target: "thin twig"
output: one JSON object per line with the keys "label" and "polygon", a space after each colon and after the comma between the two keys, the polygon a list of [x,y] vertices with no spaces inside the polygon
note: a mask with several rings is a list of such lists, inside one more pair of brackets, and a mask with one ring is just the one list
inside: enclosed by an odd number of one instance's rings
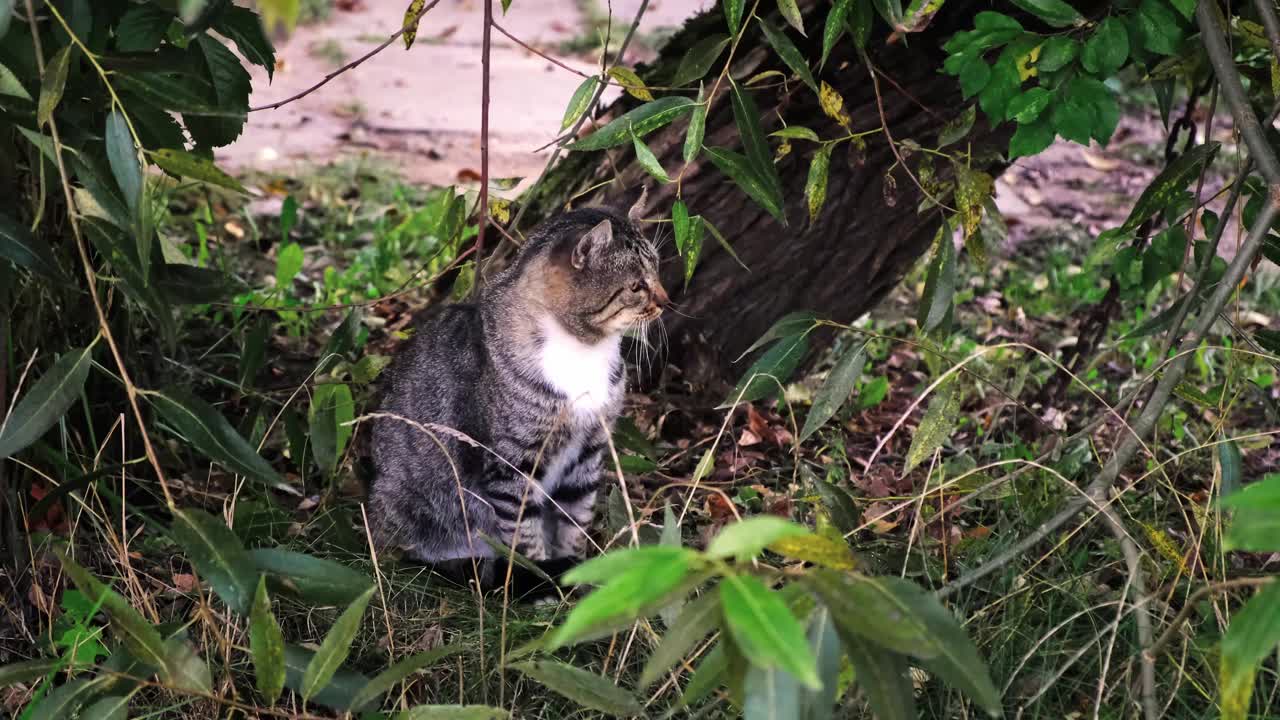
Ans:
{"label": "thin twig", "polygon": [[[602,68],[600,79],[593,96],[587,107],[567,133],[564,134],[533,185],[537,186],[543,180],[560,157],[568,141],[575,138],[587,120],[592,117],[607,86],[607,72]],[[612,65],[616,66],[622,62],[625,53],[649,5],[649,0],[642,0],[632,23],[614,58]],[[518,234],[518,226],[530,204],[522,203],[510,225],[512,232]]]}
{"label": "thin twig", "polygon": [[367,53],[328,74],[320,81],[300,92],[277,102],[250,108],[248,112],[254,112],[271,109],[275,109],[300,99],[314,92],[342,74],[357,67],[385,49],[406,32],[416,27],[420,19],[438,4],[441,0],[433,0],[383,42]]}
{"label": "thin twig", "polygon": [[[1135,598],[1134,607],[1139,645],[1145,649],[1153,644],[1153,632],[1150,614],[1141,600],[1147,596],[1145,575],[1138,546],[1126,530],[1119,516],[1111,506],[1105,506],[1101,510],[1109,528],[1119,544],[1126,563],[1129,576],[1126,590]],[[1145,720],[1156,720],[1160,717],[1155,692],[1154,660],[1144,653],[1140,658],[1140,702]],[[1098,718],[1106,677],[1105,668],[1100,678],[1094,717]],[[1120,600],[1122,615],[1124,600],[1123,594]]]}
{"label": "thin twig", "polygon": [[1178,632],[1180,628],[1203,598],[1214,593],[1241,587],[1258,587],[1267,585],[1274,581],[1275,577],[1267,576],[1265,577],[1246,577],[1230,579],[1213,583],[1199,588],[1185,600],[1179,612],[1168,626],[1163,634],[1152,644],[1143,650],[1143,654],[1150,657],[1152,662]]}
{"label": "thin twig", "polygon": [[478,297],[482,284],[482,276],[480,269],[483,264],[483,253],[488,217],[489,183],[489,116],[491,60],[491,30],[494,24],[492,18],[492,0],[483,0],[482,63],[481,124],[480,133],[480,183],[478,203],[478,231],[474,246],[477,263],[471,290],[472,297]]}
{"label": "thin twig", "polygon": [[[1208,3],[1200,3],[1196,11],[1206,51],[1221,87],[1222,94],[1253,157],[1270,186],[1267,202],[1257,217],[1247,237],[1206,303],[1191,333],[1180,345],[1178,356],[1170,362],[1147,403],[1133,424],[1133,433],[1125,437],[1097,478],[1089,485],[1086,497],[1072,499],[1065,508],[1034,532],[967,575],[940,589],[939,596],[946,596],[1002,567],[1073,518],[1092,500],[1101,504],[1123,467],[1132,459],[1142,439],[1153,430],[1175,387],[1185,375],[1192,350],[1200,345],[1250,267],[1280,210],[1280,164],[1247,100],[1220,25],[1215,16],[1216,8]],[[1201,281],[1191,291],[1193,297],[1205,289]]]}
{"label": "thin twig", "polygon": [[[107,342],[126,390],[126,394],[138,427],[147,457],[155,472],[167,505],[171,509],[176,507],[164,473],[147,431],[147,427],[137,400],[138,391],[130,376],[99,297],[96,292],[96,277],[79,223],[79,216],[64,159],[56,119],[50,115],[48,124],[53,142],[55,159],[68,210],[68,219],[88,285],[88,291],[92,300],[102,334]],[[46,68],[39,32],[32,30],[32,41],[38,73],[43,81]],[[25,0],[28,19],[32,28],[36,28],[33,0]]]}

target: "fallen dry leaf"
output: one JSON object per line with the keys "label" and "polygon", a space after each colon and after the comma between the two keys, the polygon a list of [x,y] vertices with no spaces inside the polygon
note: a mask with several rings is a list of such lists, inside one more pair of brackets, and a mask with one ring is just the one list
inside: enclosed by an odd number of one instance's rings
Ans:
{"label": "fallen dry leaf", "polygon": [[1095,154],[1085,149],[1081,149],[1080,154],[1082,159],[1092,168],[1100,171],[1109,172],[1116,169],[1121,165],[1118,160]]}
{"label": "fallen dry leaf", "polygon": [[196,578],[193,574],[187,573],[175,573],[172,578],[173,584],[176,589],[183,593],[191,593],[196,590],[198,583]]}

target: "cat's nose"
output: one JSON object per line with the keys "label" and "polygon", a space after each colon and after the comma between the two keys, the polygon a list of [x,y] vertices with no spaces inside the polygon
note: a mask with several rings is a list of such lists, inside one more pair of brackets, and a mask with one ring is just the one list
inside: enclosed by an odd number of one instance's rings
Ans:
{"label": "cat's nose", "polygon": [[669,304],[670,299],[667,293],[660,283],[654,283],[652,286],[652,300],[657,307],[662,308]]}

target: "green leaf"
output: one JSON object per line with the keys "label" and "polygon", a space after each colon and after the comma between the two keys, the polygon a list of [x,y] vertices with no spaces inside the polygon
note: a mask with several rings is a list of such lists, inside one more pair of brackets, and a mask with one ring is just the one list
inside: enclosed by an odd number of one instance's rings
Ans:
{"label": "green leaf", "polygon": [[1142,192],[1125,222],[1120,229],[1125,232],[1132,233],[1149,217],[1163,210],[1176,200],[1188,186],[1213,159],[1220,145],[1216,141],[1192,148],[1167,165],[1164,169]]}
{"label": "green leaf", "polygon": [[[345,668],[339,668],[327,685],[311,698],[311,702],[341,711],[357,710],[364,709],[352,703],[359,690],[368,684],[369,678]],[[286,678],[285,685],[299,693],[303,686],[306,669],[310,667],[316,655],[310,650],[292,645],[285,645]]]}
{"label": "green leaf", "polygon": [[324,605],[348,605],[374,585],[370,578],[342,564],[310,555],[277,548],[260,548],[249,551],[249,555],[258,570],[269,575],[269,580],[278,580],[280,587],[309,602]]}
{"label": "green leaf", "polygon": [[567,145],[568,149],[576,151],[589,151],[605,149],[619,146],[629,142],[632,136],[642,137],[655,130],[668,124],[680,116],[693,110],[697,103],[689,98],[676,96],[668,96],[641,105],[610,122],[587,137]]}
{"label": "green leaf", "polygon": [[720,607],[719,596],[715,593],[708,592],[684,606],[644,666],[638,687],[645,688],[651,685],[665,672],[674,666],[696,645],[718,626],[720,619]]}
{"label": "green leaf", "polygon": [[816,142],[821,142],[819,136],[811,129],[804,127],[792,125],[769,134],[770,137],[777,137],[787,139],[801,139]]}
{"label": "green leaf", "polygon": [[304,699],[309,699],[326,686],[347,657],[365,611],[375,589],[372,586],[345,608],[326,635],[315,655],[308,664],[303,677],[302,694]]}
{"label": "green leaf", "polygon": [[286,676],[284,643],[282,634],[277,621],[272,611],[271,602],[267,589],[265,576],[260,576],[250,612],[250,647],[257,687],[262,696],[270,703],[274,704],[279,698],[283,688]]}
{"label": "green leaf", "polygon": [[688,286],[701,254],[704,227],[707,225],[701,216],[694,216],[690,218],[689,231],[683,251],[685,262],[685,286]]}
{"label": "green leaf", "polygon": [[819,91],[818,85],[801,52],[784,33],[775,28],[763,18],[757,18],[769,44],[788,67],[799,76],[802,81],[812,89],[815,93]]}
{"label": "green leaf", "polygon": [[402,22],[402,26],[404,30],[402,37],[406,51],[411,48],[415,40],[426,2],[426,0],[412,0],[406,10]]}
{"label": "green leaf", "polygon": [[218,13],[212,25],[213,29],[234,42],[239,51],[248,61],[265,69],[270,82],[273,78],[276,63],[274,47],[264,30],[263,25],[258,15],[249,9],[232,4],[226,4],[222,11]]}
{"label": "green leaf", "polygon": [[962,396],[960,385],[953,376],[937,387],[924,417],[912,438],[912,442],[907,454],[904,474],[908,473],[933,454],[950,435],[959,419],[959,413]]}
{"label": "green leaf", "polygon": [[865,364],[866,356],[866,343],[855,346],[851,346],[845,350],[830,372],[816,396],[799,437],[800,442],[804,441],[835,415],[855,389]]}
{"label": "green leaf", "polygon": [[1034,65],[1040,72],[1055,72],[1065,67],[1075,59],[1079,51],[1079,43],[1076,39],[1063,35],[1050,37],[1042,46],[1040,54]]}
{"label": "green leaf", "polygon": [[15,221],[4,212],[0,212],[0,258],[7,259],[19,267],[42,274],[52,279],[60,279],[64,277],[48,244],[37,241],[27,228]]}
{"label": "green leaf", "polygon": [[560,129],[565,130],[576,122],[586,111],[599,85],[599,78],[592,76],[583,81],[574,92],[566,108]]}
{"label": "green leaf", "polygon": [[681,60],[671,81],[672,87],[679,87],[704,77],[732,40],[728,36],[717,34],[712,34],[698,41],[693,47],[688,50]]}
{"label": "green leaf", "polygon": [[88,599],[91,603],[101,608],[111,619],[112,629],[127,651],[142,662],[154,668],[168,668],[165,644],[156,629],[121,596],[101,583],[84,568],[58,550],[54,550],[64,570],[76,586]]}
{"label": "green leaf", "polygon": [[913,720],[918,717],[915,710],[913,689],[906,660],[903,656],[876,646],[839,626],[839,633],[846,652],[854,669],[856,681],[866,697],[876,720]]}
{"label": "green leaf", "polygon": [[808,624],[807,635],[810,647],[817,660],[819,675],[822,686],[820,690],[800,689],[801,717],[807,720],[830,720],[839,694],[839,678],[842,668],[843,651],[837,629],[829,611],[824,608],[819,608],[812,613]]}
{"label": "green leaf", "polygon": [[239,59],[222,42],[203,32],[187,48],[191,66],[202,71],[202,75],[210,80],[211,91],[208,95],[218,112],[207,113],[196,111],[184,112],[184,122],[189,133],[197,145],[204,147],[222,147],[235,141],[242,133],[246,122],[252,85],[250,76]]}
{"label": "green leaf", "polygon": [[1083,24],[1085,20],[1075,9],[1062,0],[1012,0],[1014,5],[1034,15],[1050,26],[1059,28]]}
{"label": "green leaf", "polygon": [[1242,489],[1223,497],[1220,504],[1225,508],[1239,508],[1280,509],[1280,473],[1272,473],[1265,476],[1262,480],[1249,484]]}
{"label": "green leaf", "polygon": [[1129,56],[1129,37],[1123,21],[1117,17],[1113,16],[1103,21],[1085,44],[1081,56],[1081,61],[1086,70],[1096,75],[1104,77],[1112,75],[1122,66]]}
{"label": "green leaf", "polygon": [[1027,158],[1031,155],[1039,155],[1052,144],[1054,135],[1052,123],[1042,115],[1036,122],[1025,124],[1020,124],[1009,141],[1009,159]]}
{"label": "green leaf", "polygon": [[144,227],[142,220],[147,211],[143,204],[144,181],[138,152],[123,115],[117,108],[107,117],[105,140],[108,160],[113,174],[123,194],[138,229],[136,234],[139,259],[142,265],[144,278],[146,274],[146,263],[150,257],[152,232],[150,227]]}
{"label": "green leaf", "polygon": [[14,7],[17,0],[0,0],[0,39],[4,38],[8,31],[14,11]]}
{"label": "green leaf", "polygon": [[870,36],[872,17],[871,0],[855,0],[855,3],[851,9],[847,23],[850,34],[857,48],[865,51]]}
{"label": "green leaf", "polygon": [[692,551],[684,548],[665,545],[648,545],[638,547],[616,550],[587,560],[575,566],[564,575],[564,582],[571,585],[588,584],[600,585],[622,576],[635,567],[650,569],[673,563],[689,563]]}
{"label": "green leaf", "polygon": [[115,26],[116,50],[123,53],[150,52],[158,48],[174,18],[172,14],[153,4],[146,3],[131,5]]}
{"label": "green leaf", "polygon": [[246,289],[244,283],[238,279],[219,270],[180,263],[165,263],[152,270],[152,283],[161,296],[171,305],[197,305],[225,301]]}
{"label": "green leaf", "polygon": [[117,83],[117,89],[129,92],[157,108],[198,115],[219,115],[222,111],[208,99],[215,94],[212,85],[202,77],[188,73],[167,73],[148,71],[140,71],[117,75],[113,82]]}
{"label": "green leaf", "polygon": [[690,569],[691,551],[676,547],[672,559],[662,563],[636,563],[585,597],[575,605],[564,622],[549,638],[546,647],[548,651],[574,643],[602,628],[610,628],[633,621],[664,605],[670,594],[682,585]]}
{"label": "green leaf", "polygon": [[963,96],[967,99],[981,92],[988,84],[992,75],[992,69],[981,55],[973,55],[960,68],[959,79]]}
{"label": "green leaf", "polygon": [[760,177],[744,156],[724,148],[706,147],[705,150],[718,169],[736,183],[749,197],[785,226],[781,193],[775,191],[764,178]]}
{"label": "green leaf", "polygon": [[759,580],[752,576],[740,575],[728,575],[720,582],[719,590],[725,624],[730,635],[755,667],[778,668],[792,674],[803,686],[815,689],[820,687],[815,658],[808,646],[803,628],[777,593],[770,590]]}
{"label": "green leaf", "polygon": [[649,174],[661,183],[669,183],[671,180],[658,159],[645,143],[633,134],[632,139],[637,161]]}
{"label": "green leaf", "polygon": [[85,348],[69,352],[56,360],[50,368],[28,389],[0,427],[0,459],[11,457],[36,441],[63,416],[81,394],[91,365],[92,345]]}
{"label": "green leaf", "polygon": [[205,182],[242,193],[247,193],[246,189],[234,178],[219,169],[209,160],[178,149],[164,148],[149,152],[150,159],[163,170],[176,176]]}
{"label": "green leaf", "polygon": [[275,471],[236,431],[216,409],[204,401],[178,388],[172,388],[164,393],[148,392],[147,396],[163,417],[197,449],[206,456],[234,472],[270,484],[282,482]]}
{"label": "green leaf", "polygon": [[817,326],[818,320],[816,315],[809,311],[795,311],[784,316],[776,321],[771,327],[733,362],[737,362],[757,349],[779,338],[790,338],[806,334]]}
{"label": "green leaf", "polygon": [[354,402],[349,386],[343,383],[327,383],[318,385],[314,394],[309,416],[311,446],[318,466],[331,476],[337,469],[354,428],[349,424],[354,418]]}
{"label": "green leaf", "polygon": [[1146,49],[1161,55],[1172,55],[1177,53],[1183,39],[1183,32],[1173,11],[1161,0],[1142,0],[1137,12],[1131,16],[1137,27],[1137,33]]}
{"label": "green leaf", "polygon": [[1260,590],[1233,618],[1221,642],[1220,679],[1223,711],[1221,717],[1244,719],[1247,714],[1255,674],[1261,661],[1274,653],[1280,641],[1280,582],[1273,582]]}
{"label": "green leaf", "polygon": [[0,688],[22,683],[29,683],[39,679],[62,667],[63,661],[59,658],[44,658],[32,660],[16,662],[0,666]]}
{"label": "green leaf", "polygon": [[1034,87],[1015,97],[1010,101],[1007,110],[1009,117],[1020,124],[1026,124],[1035,121],[1049,104],[1052,97],[1048,90],[1041,87]]}
{"label": "green leaf", "polygon": [[69,44],[64,46],[54,55],[45,68],[37,104],[37,126],[42,127],[49,122],[64,93],[72,53],[75,49],[74,45]]}
{"label": "green leaf", "polygon": [[905,598],[913,598],[921,592],[918,587],[908,581],[893,577],[874,577],[825,569],[814,569],[806,575],[804,582],[831,612],[842,633],[850,633],[865,637],[877,645],[894,651],[923,658],[936,656],[940,651],[927,623],[915,613]]}
{"label": "green leaf", "polygon": [[644,714],[643,707],[632,694],[605,678],[565,663],[551,660],[512,663],[511,668],[519,671],[553,691],[564,696],[584,707],[618,716],[632,716]]}
{"label": "green leaf", "polygon": [[721,0],[722,7],[724,16],[732,34],[736,36],[741,26],[741,20],[744,8],[745,0]]}
{"label": "green leaf", "polygon": [[674,239],[678,252],[681,256],[685,255],[690,235],[691,224],[687,206],[682,200],[677,198],[672,204],[672,219]]}
{"label": "green leaf", "polygon": [[822,42],[822,51],[820,66],[824,66],[836,42],[845,29],[851,6],[855,0],[834,0],[831,8],[828,12],[824,27]]}
{"label": "green leaf", "polygon": [[161,668],[160,679],[169,688],[207,694],[211,693],[212,685],[211,671],[205,659],[197,654],[191,644],[184,637],[174,636],[164,641],[165,663]]}
{"label": "green leaf", "polygon": [[777,0],[778,7],[780,12],[786,21],[796,29],[802,35],[806,35],[803,23],[803,18],[795,0]]}
{"label": "green leaf", "polygon": [[844,570],[851,570],[857,568],[857,563],[848,545],[838,533],[828,534],[819,534],[815,533],[779,539],[768,546],[771,551],[789,558],[813,563],[825,567]]}
{"label": "green leaf", "polygon": [[749,667],[744,682],[745,692],[743,700],[743,720],[778,720],[782,718],[800,718],[800,686],[790,674],[776,668],[763,668],[754,664]]}
{"label": "green leaf", "polygon": [[955,249],[949,224],[944,220],[935,237],[935,250],[927,272],[924,293],[918,309],[917,322],[921,330],[926,333],[932,332],[941,326],[950,313],[955,290],[956,274]]}
{"label": "green leaf", "polygon": [[104,697],[82,710],[79,716],[80,720],[127,720],[130,697],[126,695]]}
{"label": "green leaf", "polygon": [[275,272],[276,286],[281,292],[285,292],[292,287],[293,280],[302,269],[305,258],[303,251],[300,245],[296,243],[289,243],[280,247],[277,251],[276,267]]}
{"label": "green leaf", "polygon": [[971,104],[960,113],[946,123],[939,133],[938,142],[938,149],[954,144],[968,135],[976,119],[976,106]]}
{"label": "green leaf", "polygon": [[[487,706],[475,705],[419,705],[395,716],[396,720],[505,720],[511,716],[507,710]],[[504,0],[504,6],[509,4],[509,0]]]}
{"label": "green leaf", "polygon": [[461,644],[450,644],[412,655],[399,661],[376,676],[355,696],[353,707],[363,707],[368,705],[414,673],[431,665],[441,659],[464,651],[467,647]]}
{"label": "green leaf", "polygon": [[737,83],[731,82],[730,91],[735,123],[743,143],[746,159],[765,192],[769,195],[771,204],[779,209],[775,216],[785,225],[781,182],[774,164],[772,151],[769,147],[762,131],[759,112],[750,94],[743,91]]}
{"label": "green leaf", "polygon": [[754,402],[778,392],[791,376],[808,350],[808,335],[804,334],[785,338],[774,345],[759,358],[743,376],[719,408],[733,407],[741,403]]}
{"label": "green leaf", "polygon": [[1005,52],[1000,56],[991,68],[991,74],[989,80],[984,86],[979,96],[979,106],[990,118],[1002,120],[1008,117],[1007,109],[1009,101],[1019,93],[1022,84],[1016,60],[1011,53]]}
{"label": "green leaf", "polygon": [[1230,496],[1240,489],[1242,485],[1243,467],[1243,459],[1238,446],[1234,441],[1229,440],[1219,444],[1217,448],[1218,460],[1221,473],[1221,480],[1220,493],[1224,496]]}
{"label": "green leaf", "polygon": [[[33,100],[30,94],[14,72],[0,62],[0,95],[14,96],[29,101]],[[1,4],[9,0],[0,0]]]}
{"label": "green leaf", "polygon": [[256,572],[238,537],[219,519],[196,508],[174,509],[174,521],[171,531],[173,538],[186,552],[187,558],[203,579],[210,583],[229,608],[242,615],[250,609]]}
{"label": "green leaf", "polygon": [[806,535],[810,532],[801,526],[773,515],[760,515],[729,524],[722,528],[709,545],[706,552],[708,556],[715,558],[736,558],[742,560],[750,559],[775,542],[784,538]]}
{"label": "green leaf", "polygon": [[27,720],[62,720],[73,717],[80,706],[89,700],[101,685],[100,678],[89,680],[82,678],[75,678],[52,690],[45,696],[28,706],[29,712],[25,713]]}
{"label": "green leaf", "polygon": [[823,143],[818,149],[811,160],[804,191],[808,207],[810,222],[815,222],[825,202],[827,193],[828,175],[832,146]]}
{"label": "green leaf", "polygon": [[700,85],[697,101],[692,112],[687,130],[682,156],[686,163],[692,162],[702,148],[705,130],[705,123],[707,112],[707,106],[704,100],[703,89]]}

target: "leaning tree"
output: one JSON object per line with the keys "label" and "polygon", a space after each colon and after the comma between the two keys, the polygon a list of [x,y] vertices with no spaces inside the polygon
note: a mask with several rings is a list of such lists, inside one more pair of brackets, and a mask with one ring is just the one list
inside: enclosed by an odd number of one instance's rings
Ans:
{"label": "leaning tree", "polygon": [[1101,82],[1131,64],[1143,78],[1158,71],[1157,91],[1166,111],[1184,79],[1198,86],[1208,75],[1207,65],[1195,59],[1189,2],[1077,3],[1037,0],[1004,3],[914,2],[905,11],[899,3],[867,0],[747,2],[729,0],[691,18],[651,65],[608,76],[630,91],[594,118],[595,131],[566,144],[569,152],[525,198],[535,219],[564,204],[596,201],[627,203],[648,183],[654,214],[695,215],[691,230],[677,230],[664,280],[675,292],[681,313],[667,318],[674,360],[706,356],[721,370],[787,312],[805,311],[850,322],[881,299],[933,244],[941,222],[962,230],[972,255],[984,251],[979,221],[989,209],[993,178],[1018,156],[1039,153],[1057,136],[1083,143],[1108,140],[1120,115],[1114,92]]}

